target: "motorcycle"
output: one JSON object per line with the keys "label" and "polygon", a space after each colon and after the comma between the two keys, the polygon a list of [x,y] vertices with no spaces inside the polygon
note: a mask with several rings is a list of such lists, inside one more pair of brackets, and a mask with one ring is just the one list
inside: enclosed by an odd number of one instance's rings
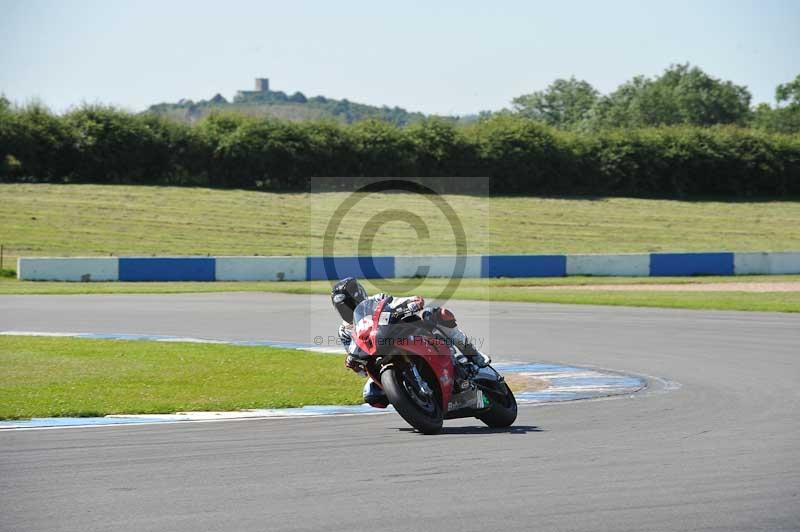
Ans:
{"label": "motorcycle", "polygon": [[384,391],[389,401],[406,422],[424,434],[435,434],[441,431],[445,419],[474,417],[493,428],[509,427],[517,418],[517,404],[513,393],[501,375],[489,365],[481,368],[454,363],[460,354],[455,346],[432,324],[414,315],[410,316],[395,311],[390,307],[392,296],[380,300],[368,299],[360,303],[354,311],[354,331],[351,349],[363,351],[359,355],[366,358],[365,371]]}

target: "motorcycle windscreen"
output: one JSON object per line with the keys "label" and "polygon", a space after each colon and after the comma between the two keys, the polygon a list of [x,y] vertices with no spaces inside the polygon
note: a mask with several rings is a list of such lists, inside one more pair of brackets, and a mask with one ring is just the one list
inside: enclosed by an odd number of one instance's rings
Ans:
{"label": "motorcycle windscreen", "polygon": [[366,299],[359,304],[354,311],[353,321],[354,325],[354,333],[353,338],[358,347],[365,352],[370,355],[376,354],[377,350],[376,336],[377,332],[377,325],[374,321],[374,313],[383,305],[383,301],[378,301],[370,299]]}

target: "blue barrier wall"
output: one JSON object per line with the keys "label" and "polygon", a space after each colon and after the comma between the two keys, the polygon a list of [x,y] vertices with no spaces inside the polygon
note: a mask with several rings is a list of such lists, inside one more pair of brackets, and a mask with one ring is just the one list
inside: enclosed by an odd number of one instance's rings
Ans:
{"label": "blue barrier wall", "polygon": [[650,256],[650,276],[681,276],[704,275],[734,275],[734,253],[655,253]]}
{"label": "blue barrier wall", "polygon": [[119,257],[119,281],[215,281],[215,259],[210,257]]}
{"label": "blue barrier wall", "polygon": [[362,256],[358,257],[340,257],[307,257],[306,275],[307,280],[336,280],[350,276],[360,278],[393,278],[395,274],[395,261],[394,257],[385,256],[373,257]]}
{"label": "blue barrier wall", "polygon": [[[122,257],[118,259],[113,257],[53,257],[19,258],[17,268],[18,279],[23,280],[90,281],[181,281],[323,280],[352,276],[362,278],[393,278],[397,275],[414,275],[420,265],[435,265],[433,275],[447,277],[456,259],[450,256],[420,257],[371,257]],[[751,252],[741,253],[717,252],[713,253],[663,253],[618,255],[510,255],[468,256],[464,278],[521,277],[559,277],[567,275],[628,276],[634,275],[671,276],[761,274],[800,274],[800,252]]]}
{"label": "blue barrier wall", "polygon": [[483,256],[481,260],[481,277],[558,277],[566,275],[566,255],[494,255],[492,256]]}

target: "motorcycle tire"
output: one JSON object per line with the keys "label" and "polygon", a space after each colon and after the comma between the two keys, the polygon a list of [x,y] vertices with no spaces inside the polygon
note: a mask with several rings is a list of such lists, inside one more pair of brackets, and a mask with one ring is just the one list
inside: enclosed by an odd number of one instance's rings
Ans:
{"label": "motorcycle tire", "polygon": [[505,394],[495,393],[488,394],[489,396],[490,406],[489,410],[476,417],[488,426],[492,428],[503,428],[511,426],[517,418],[517,404],[513,393],[506,383],[502,383],[505,389]]}
{"label": "motorcycle tire", "polygon": [[424,434],[436,434],[441,431],[443,423],[443,413],[438,398],[434,396],[431,407],[432,412],[425,412],[421,407],[417,405],[404,385],[403,380],[403,373],[401,369],[396,367],[388,367],[381,373],[381,384],[390,402],[405,421]]}

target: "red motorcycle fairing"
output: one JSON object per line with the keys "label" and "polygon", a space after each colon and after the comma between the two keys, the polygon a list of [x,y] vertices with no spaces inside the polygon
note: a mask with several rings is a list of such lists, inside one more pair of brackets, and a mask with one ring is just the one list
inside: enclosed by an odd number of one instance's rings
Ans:
{"label": "red motorcycle fairing", "polygon": [[418,356],[426,362],[438,380],[441,393],[442,411],[446,413],[452,394],[454,369],[452,355],[449,347],[444,340],[426,336],[415,336],[410,338],[408,342],[401,343],[398,347],[407,353]]}
{"label": "red motorcycle fairing", "polygon": [[[441,393],[442,411],[446,412],[452,395],[454,370],[452,355],[450,348],[445,341],[428,334],[420,327],[416,327],[411,323],[391,323],[391,310],[385,310],[387,299],[379,301],[371,316],[364,316],[356,325],[356,334],[354,338],[358,347],[370,356],[383,355],[382,350],[388,356],[397,356],[398,351],[390,349],[394,347],[401,353],[417,357],[424,360],[438,381]],[[380,386],[380,375],[375,375],[373,371],[368,371],[372,379]],[[381,350],[381,347],[390,348]]]}

